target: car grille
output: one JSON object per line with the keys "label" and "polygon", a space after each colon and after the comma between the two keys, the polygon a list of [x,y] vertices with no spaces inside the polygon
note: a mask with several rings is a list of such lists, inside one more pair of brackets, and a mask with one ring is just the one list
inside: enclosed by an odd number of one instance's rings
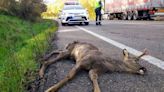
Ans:
{"label": "car grille", "polygon": [[70,16],[68,17],[67,17],[66,21],[70,20],[71,21],[77,21],[86,20],[88,19],[84,16],[80,17],[83,18],[78,20],[73,20],[73,18],[74,17]]}
{"label": "car grille", "polygon": [[70,13],[68,14],[78,15],[81,13]]}

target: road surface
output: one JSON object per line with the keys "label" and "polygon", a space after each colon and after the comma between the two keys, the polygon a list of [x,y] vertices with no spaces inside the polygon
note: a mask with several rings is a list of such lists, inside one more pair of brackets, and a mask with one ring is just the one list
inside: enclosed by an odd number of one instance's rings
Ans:
{"label": "road surface", "polygon": [[[94,22],[91,22],[89,26],[80,26],[76,25],[70,26],[60,26],[57,34],[57,38],[54,42],[58,45],[58,49],[63,49],[66,44],[75,40],[87,42],[91,43],[98,47],[102,52],[108,55],[113,58],[122,60],[122,48],[128,48],[132,54],[137,54],[145,48],[149,50],[150,57],[146,57],[142,59],[140,63],[147,68],[148,71],[146,75],[142,76],[138,75],[122,73],[109,73],[103,74],[99,77],[98,81],[102,92],[164,92],[164,36],[164,22],[160,21],[130,21],[112,20],[110,21],[104,20],[101,26],[96,26]],[[69,60],[63,60],[52,65],[48,68],[46,72],[47,80],[44,84],[44,87],[40,88],[40,92],[41,92],[51,86],[58,82],[65,77],[65,76],[74,65],[74,62]],[[92,92],[93,90],[92,84],[88,76],[88,71],[80,71],[75,78],[68,83],[57,92]]]}

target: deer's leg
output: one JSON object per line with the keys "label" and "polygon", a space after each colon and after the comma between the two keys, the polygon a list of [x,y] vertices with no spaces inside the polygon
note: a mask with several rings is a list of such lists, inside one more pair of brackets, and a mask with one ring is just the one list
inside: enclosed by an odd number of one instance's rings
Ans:
{"label": "deer's leg", "polygon": [[49,59],[52,55],[61,53],[63,51],[61,50],[55,50],[53,51],[44,57],[43,57],[42,61],[44,61],[48,60],[48,57]]}
{"label": "deer's leg", "polygon": [[59,55],[57,55],[57,57],[48,61],[43,63],[41,68],[39,72],[39,75],[41,79],[44,75],[44,72],[47,67],[51,64],[54,63],[59,60],[69,57],[70,53],[69,55],[69,52],[66,51],[64,52],[59,53]]}
{"label": "deer's leg", "polygon": [[62,80],[53,86],[51,87],[47,90],[44,92],[55,92],[61,87],[74,77],[77,72],[80,68],[80,66],[78,65],[74,65],[76,66],[72,68],[72,69],[66,77]]}
{"label": "deer's leg", "polygon": [[97,70],[95,69],[93,69],[89,71],[89,76],[92,82],[93,82],[94,92],[101,92],[99,86],[98,81],[98,77]]}

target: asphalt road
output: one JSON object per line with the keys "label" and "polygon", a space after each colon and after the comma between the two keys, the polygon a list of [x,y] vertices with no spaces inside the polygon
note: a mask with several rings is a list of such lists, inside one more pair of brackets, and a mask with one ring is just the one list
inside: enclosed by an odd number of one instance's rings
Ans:
{"label": "asphalt road", "polygon": [[[98,47],[102,52],[108,55],[113,58],[122,60],[122,50],[116,46],[113,45],[91,34],[84,31],[87,30],[93,33],[95,33],[101,36],[106,38],[111,39],[124,45],[132,48],[138,51],[142,51],[145,48],[149,49],[148,50],[150,55],[160,60],[163,65],[164,57],[164,22],[160,21],[124,21],[116,20],[108,21],[104,20],[102,23],[102,26],[96,26],[94,22],[90,22],[90,26],[80,26],[80,28],[85,29],[83,30],[79,29],[78,25],[64,26],[60,26],[59,30],[57,33],[57,38],[54,42],[58,45],[58,49],[63,49],[65,45],[66,44],[75,40],[87,42],[91,43]],[[102,92],[164,92],[164,70],[161,68],[155,65],[151,64],[147,61],[145,60],[141,60],[141,64],[146,67],[148,71],[146,75],[142,76],[132,74],[120,73],[109,73],[103,74],[99,77],[98,81]],[[68,60],[64,60],[56,63],[50,66],[46,72],[47,80],[44,84],[44,88],[40,88],[40,92],[43,92],[44,90],[58,82],[65,77],[65,76],[74,65],[75,63],[72,61]],[[92,92],[93,90],[92,84],[88,76],[88,72],[86,71],[80,71],[75,78],[68,83],[57,92]],[[156,62],[156,59],[152,62]]]}

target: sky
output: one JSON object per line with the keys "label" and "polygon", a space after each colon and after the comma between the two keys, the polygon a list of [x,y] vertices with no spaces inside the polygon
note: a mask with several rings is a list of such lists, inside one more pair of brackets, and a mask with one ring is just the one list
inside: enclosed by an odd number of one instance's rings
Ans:
{"label": "sky", "polygon": [[[46,3],[53,3],[57,0],[42,0]],[[67,0],[68,1],[79,1],[77,0]],[[65,1],[65,0],[61,0],[61,1]]]}
{"label": "sky", "polygon": [[57,0],[44,0],[45,3],[53,3]]}

